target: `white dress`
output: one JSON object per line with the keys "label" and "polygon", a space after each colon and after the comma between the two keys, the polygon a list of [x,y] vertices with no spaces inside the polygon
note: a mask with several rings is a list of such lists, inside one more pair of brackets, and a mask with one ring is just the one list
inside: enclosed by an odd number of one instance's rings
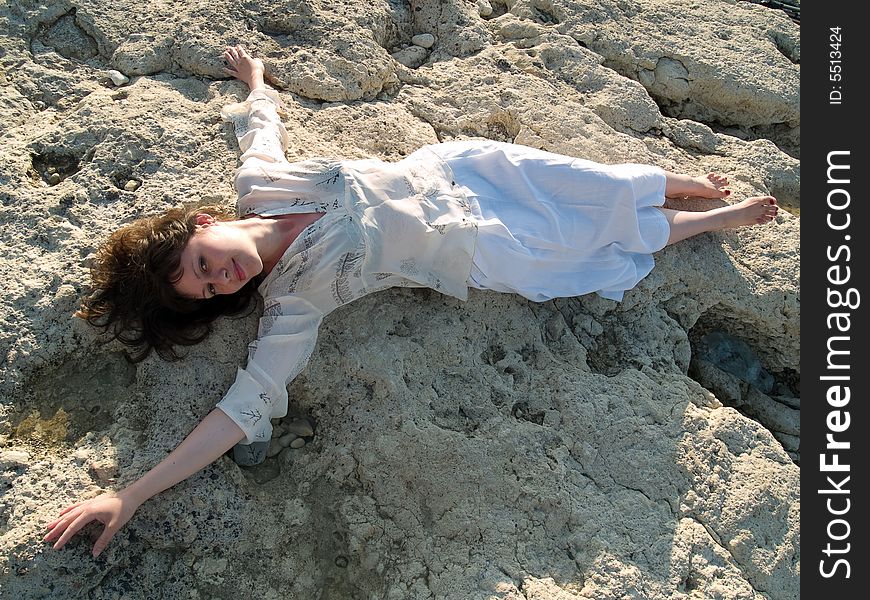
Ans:
{"label": "white dress", "polygon": [[288,137],[277,112],[281,101],[272,90],[253,91],[246,102],[224,108],[222,115],[234,125],[242,154],[236,177],[239,215],[271,216],[316,212],[324,214],[301,232],[258,288],[265,302],[257,338],[249,345],[248,362],[218,406],[246,433],[245,446],[271,439],[271,419],[287,414],[287,384],[306,366],[316,342],[318,329],[324,317],[334,309],[373,292],[395,286],[426,286],[465,300],[468,286],[517,293],[536,301],[595,292],[617,300],[653,268],[651,253],[665,245],[669,228],[663,214],[650,206],[663,203],[665,176],[659,168],[637,165],[606,166],[525,147],[482,140],[461,141],[425,146],[396,164],[373,160],[341,161],[314,159],[290,164],[284,156]]}
{"label": "white dress", "polygon": [[636,164],[605,165],[527,147],[491,141],[451,141],[427,147],[446,161],[469,201],[478,224],[478,234],[469,285],[476,288],[515,293],[539,302],[558,297],[573,297],[593,292],[610,299],[621,301],[624,291],[634,287],[654,266],[652,253],[664,248],[669,236],[670,227],[663,213],[655,207],[664,203],[665,173],[658,167]]}

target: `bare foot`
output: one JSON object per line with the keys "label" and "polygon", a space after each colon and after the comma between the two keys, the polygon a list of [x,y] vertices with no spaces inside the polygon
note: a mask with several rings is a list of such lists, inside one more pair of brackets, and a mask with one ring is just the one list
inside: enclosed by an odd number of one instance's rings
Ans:
{"label": "bare foot", "polygon": [[728,178],[712,172],[704,175],[694,177],[680,174],[666,173],[666,198],[686,198],[693,197],[697,198],[718,199],[728,197],[731,192],[726,189],[729,184]]}
{"label": "bare foot", "polygon": [[777,200],[771,196],[762,196],[760,197],[751,197],[739,203],[717,209],[723,217],[724,227],[729,228],[765,224],[774,220],[778,212]]}
{"label": "bare foot", "polygon": [[265,65],[261,59],[250,56],[242,45],[228,47],[222,55],[229,67],[223,69],[226,73],[246,83],[250,89],[255,89],[263,85],[263,79],[265,71]]}
{"label": "bare foot", "polygon": [[693,195],[698,197],[716,199],[725,197],[731,194],[730,190],[725,189],[729,184],[728,178],[712,172],[706,175],[693,178],[697,186],[695,192],[687,195]]}

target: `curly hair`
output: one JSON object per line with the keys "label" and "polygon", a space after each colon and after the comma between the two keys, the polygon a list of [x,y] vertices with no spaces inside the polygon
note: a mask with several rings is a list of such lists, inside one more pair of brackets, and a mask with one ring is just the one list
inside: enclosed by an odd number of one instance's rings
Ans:
{"label": "curly hair", "polygon": [[127,359],[134,363],[143,360],[154,349],[163,360],[175,361],[181,358],[175,347],[195,345],[205,339],[211,331],[213,321],[224,315],[238,315],[255,305],[252,300],[259,297],[257,287],[263,278],[255,277],[235,294],[216,296],[207,300],[187,298],[178,293],[172,285],[179,280],[181,254],[196,230],[196,214],[206,213],[221,221],[233,220],[234,215],[223,208],[212,205],[172,209],[161,215],[139,219],[114,232],[98,250],[91,268],[92,288],[90,295],[84,298],[77,316],[111,334],[110,341],[115,339],[137,350],[133,353],[127,351]]}

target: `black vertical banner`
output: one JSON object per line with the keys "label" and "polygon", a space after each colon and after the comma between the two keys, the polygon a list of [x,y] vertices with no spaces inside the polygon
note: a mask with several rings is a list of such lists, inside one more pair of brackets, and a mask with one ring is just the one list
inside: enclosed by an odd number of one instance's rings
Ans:
{"label": "black vertical banner", "polygon": [[860,14],[865,10],[862,2],[833,0],[805,3],[801,16],[801,112],[802,116],[801,187],[801,497],[801,593],[804,598],[864,599],[870,588],[870,566],[867,549],[870,539],[867,527],[870,439],[870,418],[867,408],[870,367],[866,313],[870,308],[870,291],[867,287],[870,229],[870,216],[867,209],[867,179],[870,174],[866,120],[870,98],[865,79],[869,32]]}

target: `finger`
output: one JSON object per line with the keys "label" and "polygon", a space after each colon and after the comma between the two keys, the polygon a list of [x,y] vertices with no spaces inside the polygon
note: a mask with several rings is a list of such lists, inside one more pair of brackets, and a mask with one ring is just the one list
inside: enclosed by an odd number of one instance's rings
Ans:
{"label": "finger", "polygon": [[58,550],[62,548],[72,536],[87,524],[95,519],[85,513],[82,513],[72,522],[54,545],[54,549]]}
{"label": "finger", "polygon": [[82,505],[85,501],[81,501],[67,507],[58,513],[59,517],[45,527],[52,528],[58,523],[68,517],[63,516]]}
{"label": "finger", "polygon": [[46,524],[46,529],[48,529],[50,534],[50,530],[54,529],[63,519],[59,519],[55,521],[47,525]]}
{"label": "finger", "polygon": [[114,528],[108,525],[104,528],[103,532],[97,540],[94,545],[92,554],[94,558],[98,557],[106,548],[116,532]]}
{"label": "finger", "polygon": [[49,532],[44,536],[44,540],[50,542],[55,540],[62,535],[72,521],[79,516],[77,513],[67,518],[65,518],[60,522]]}
{"label": "finger", "polygon": [[86,501],[80,501],[68,506],[62,510],[62,511],[57,514],[62,515],[79,506],[83,504]]}
{"label": "finger", "polygon": [[45,535],[44,540],[48,541],[62,534],[63,532],[68,526],[70,522],[79,516],[79,513],[75,513],[58,520],[54,527]]}
{"label": "finger", "polygon": [[53,529],[53,530],[49,532],[43,537],[43,541],[50,542],[54,538],[58,537],[66,527],[65,523],[58,526]]}
{"label": "finger", "polygon": [[46,529],[51,529],[55,527],[58,523],[66,519],[64,518],[66,517],[60,517],[45,525]]}

